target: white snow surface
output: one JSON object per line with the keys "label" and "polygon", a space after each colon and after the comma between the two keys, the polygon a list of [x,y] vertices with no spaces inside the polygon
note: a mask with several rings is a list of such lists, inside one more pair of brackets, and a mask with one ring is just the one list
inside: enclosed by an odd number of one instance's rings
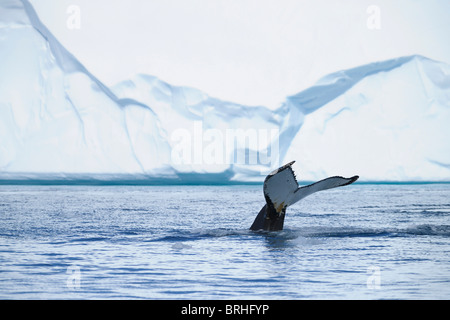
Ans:
{"label": "white snow surface", "polygon": [[326,75],[310,88],[289,97],[275,110],[260,106],[248,106],[216,99],[194,88],[172,86],[151,75],[138,75],[111,88],[104,85],[64,48],[40,21],[28,0],[7,0],[0,3],[0,181],[60,180],[65,181],[122,181],[174,183],[217,183],[262,181],[268,172],[289,161],[296,160],[295,169],[299,180],[317,180],[333,175],[360,176],[360,181],[450,181],[450,66],[422,56],[410,56],[374,63]]}

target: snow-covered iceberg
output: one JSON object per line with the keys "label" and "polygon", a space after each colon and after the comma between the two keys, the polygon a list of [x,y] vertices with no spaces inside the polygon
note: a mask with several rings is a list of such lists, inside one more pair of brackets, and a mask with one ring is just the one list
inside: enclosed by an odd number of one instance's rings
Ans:
{"label": "snow-covered iceberg", "polygon": [[412,56],[372,64],[333,74],[322,79],[313,87],[288,99],[299,106],[306,115],[304,123],[292,142],[286,157],[298,159],[300,166],[308,169],[305,175],[312,180],[332,172],[341,172],[345,175],[356,172],[367,181],[450,181],[450,128],[447,124],[450,120],[450,66],[419,56]]}
{"label": "snow-covered iceberg", "polygon": [[370,64],[328,75],[306,90],[289,97],[275,110],[260,106],[246,106],[213,98],[197,89],[173,86],[150,75],[138,75],[111,88],[104,85],[64,48],[41,22],[27,0],[7,0],[0,3],[0,181],[94,181],[146,183],[168,183],[205,182],[216,183],[262,181],[267,173],[284,162],[296,159],[300,179],[313,180],[332,175],[358,175],[365,181],[450,181],[450,130],[447,125],[450,121],[450,66],[419,56],[409,56]]}

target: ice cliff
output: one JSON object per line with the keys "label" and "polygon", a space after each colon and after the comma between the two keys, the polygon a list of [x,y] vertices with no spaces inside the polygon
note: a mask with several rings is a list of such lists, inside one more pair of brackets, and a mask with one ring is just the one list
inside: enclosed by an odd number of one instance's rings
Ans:
{"label": "ice cliff", "polygon": [[411,56],[378,62],[330,74],[309,88],[289,97],[275,110],[260,106],[246,106],[213,98],[197,89],[173,86],[150,75],[138,75],[111,88],[104,85],[64,48],[41,22],[28,1],[8,0],[0,3],[0,181],[91,181],[161,183],[209,182],[215,183],[261,181],[270,170],[287,161],[296,160],[299,179],[313,180],[332,175],[360,175],[362,181],[450,181],[450,66],[421,56]]}

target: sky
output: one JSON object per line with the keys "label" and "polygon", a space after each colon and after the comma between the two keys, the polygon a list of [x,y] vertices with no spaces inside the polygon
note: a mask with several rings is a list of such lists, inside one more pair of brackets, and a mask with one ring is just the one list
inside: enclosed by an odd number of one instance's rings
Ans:
{"label": "sky", "polygon": [[286,97],[302,91],[327,74],[369,63],[407,55],[418,54],[450,64],[450,19],[450,1],[432,0],[322,0],[310,1],[288,0],[59,0],[30,0],[42,21],[66,48],[93,74],[109,87],[139,74],[153,75],[171,84],[195,87],[214,97],[247,105],[261,105],[271,108],[277,108]]}

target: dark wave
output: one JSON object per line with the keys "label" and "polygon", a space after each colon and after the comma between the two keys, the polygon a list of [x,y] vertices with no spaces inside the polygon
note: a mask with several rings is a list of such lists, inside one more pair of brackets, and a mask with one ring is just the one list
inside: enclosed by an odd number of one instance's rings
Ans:
{"label": "dark wave", "polygon": [[420,235],[441,236],[446,236],[446,237],[450,236],[450,225],[437,225],[423,224],[425,225],[420,225],[415,227],[409,228],[406,230],[406,234],[416,235]]}
{"label": "dark wave", "polygon": [[324,228],[305,230],[300,231],[300,234],[305,237],[323,237],[327,238],[340,237],[385,237],[418,236],[450,236],[450,225],[437,225],[425,224],[410,227],[402,229],[403,228],[356,228]]}
{"label": "dark wave", "polygon": [[224,237],[239,236],[250,235],[253,233],[249,230],[245,229],[234,229],[219,228],[215,229],[205,229],[183,230],[175,230],[161,237],[154,238],[146,241],[149,242],[159,242],[163,241],[172,242],[187,241],[198,240],[208,238],[217,238]]}
{"label": "dark wave", "polygon": [[192,241],[210,238],[233,237],[240,237],[242,241],[254,239],[263,236],[269,239],[288,240],[295,239],[299,237],[312,238],[327,238],[376,237],[394,237],[417,236],[439,236],[450,237],[450,225],[437,225],[425,224],[404,228],[369,228],[347,227],[331,228],[315,227],[295,229],[286,229],[282,231],[273,232],[261,231],[252,231],[245,229],[226,229],[222,228],[214,229],[190,230],[175,230],[162,236],[147,240],[145,242],[175,242]]}

